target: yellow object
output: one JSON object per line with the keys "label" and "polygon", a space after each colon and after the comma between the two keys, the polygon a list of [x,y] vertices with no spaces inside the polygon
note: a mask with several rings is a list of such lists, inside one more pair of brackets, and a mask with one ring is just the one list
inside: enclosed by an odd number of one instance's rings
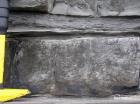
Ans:
{"label": "yellow object", "polygon": [[4,64],[5,50],[5,35],[0,35],[0,84],[3,84],[3,78],[4,68]]}
{"label": "yellow object", "polygon": [[18,98],[26,95],[30,93],[27,89],[0,89],[0,102],[3,102],[15,99],[16,98]]}
{"label": "yellow object", "polygon": [[[30,91],[26,89],[0,89],[0,102],[3,102],[15,99],[16,98],[18,98],[31,93],[30,92]],[[4,64],[5,50],[5,44],[6,36],[4,35],[0,35],[0,85],[4,84],[3,83],[4,69]]]}

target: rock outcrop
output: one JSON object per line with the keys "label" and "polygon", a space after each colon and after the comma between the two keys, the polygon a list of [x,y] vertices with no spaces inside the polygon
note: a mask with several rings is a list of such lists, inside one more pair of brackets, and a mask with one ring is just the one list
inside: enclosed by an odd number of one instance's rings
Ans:
{"label": "rock outcrop", "polygon": [[139,36],[140,32],[140,1],[138,0],[75,0],[12,0],[10,4],[11,6],[11,12],[9,20],[9,26],[7,38],[7,53],[6,60],[7,58],[5,79],[8,83],[4,83],[6,87],[18,87],[29,88],[32,92],[41,94],[48,93],[61,96],[63,95],[86,96],[95,96],[102,97],[114,94],[124,94],[135,91],[138,91],[139,81],[140,57],[140,40]]}

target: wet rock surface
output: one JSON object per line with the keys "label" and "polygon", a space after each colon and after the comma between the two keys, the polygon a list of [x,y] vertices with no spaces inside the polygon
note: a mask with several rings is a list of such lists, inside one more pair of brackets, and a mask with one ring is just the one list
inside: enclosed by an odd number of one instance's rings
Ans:
{"label": "wet rock surface", "polygon": [[[50,93],[56,95],[71,95],[80,96],[84,95],[89,96],[105,96],[110,95],[116,93],[126,93],[134,87],[138,86],[140,64],[139,60],[140,56],[139,49],[140,51],[139,37],[102,37],[89,37],[66,39],[58,39],[36,38],[18,38],[13,44],[12,48],[15,48],[16,45],[16,49],[12,64],[15,66],[12,70],[17,72],[11,78],[11,79],[16,87],[15,79],[13,82],[13,77],[18,78],[19,86],[24,85],[30,89],[34,93]],[[10,45],[11,41],[8,42]]]}

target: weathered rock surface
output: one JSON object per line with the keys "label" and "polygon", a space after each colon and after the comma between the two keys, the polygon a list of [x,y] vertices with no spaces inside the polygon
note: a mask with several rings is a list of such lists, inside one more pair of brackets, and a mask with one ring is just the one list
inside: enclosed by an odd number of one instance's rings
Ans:
{"label": "weathered rock surface", "polygon": [[[91,37],[72,38],[56,37],[51,37],[46,38],[42,37],[43,38],[17,38],[16,41],[10,40],[8,42],[10,49],[15,49],[16,51],[11,53],[14,54],[12,66],[14,66],[12,70],[16,70],[16,74],[11,77],[11,82],[16,75],[16,81],[22,85],[22,84],[30,88],[33,93],[45,93],[47,92],[56,95],[75,95],[79,96],[83,95],[94,96],[103,96],[110,95],[116,93],[124,93],[128,92],[132,88],[138,86],[140,63],[139,59],[140,57],[140,42],[139,37],[111,37],[113,36],[105,37],[99,37],[101,36]],[[13,81],[15,85],[18,84]]]}
{"label": "weathered rock surface", "polygon": [[[140,42],[139,38],[140,30],[140,18],[136,18],[140,15],[140,0],[11,0],[10,4],[12,11],[17,11],[11,13],[9,20],[8,40],[6,50],[6,60],[5,87],[24,88],[28,88],[34,93],[39,93],[44,94],[48,93],[56,95],[97,96],[107,96],[107,95],[127,93],[131,91],[137,90],[139,85],[140,53]],[[55,15],[44,14],[40,12],[46,12],[52,14],[59,14]],[[126,16],[132,16],[129,18]],[[20,13],[18,12],[23,11]]]}
{"label": "weathered rock surface", "polygon": [[21,10],[24,11],[32,11],[43,12],[47,12],[48,10],[48,0],[11,0],[10,3],[11,8],[12,10],[21,11]]}
{"label": "weathered rock surface", "polygon": [[5,85],[6,87],[21,88],[27,88],[31,89],[32,93],[45,93],[50,91],[50,89],[53,85],[53,71],[51,66],[49,65],[52,65],[51,60],[45,58],[47,58],[52,57],[49,52],[48,55],[46,52],[50,50],[46,49],[40,40],[34,41],[36,40],[31,41],[19,39],[20,40],[12,39],[8,39],[7,42],[7,51],[6,49],[7,54],[6,56],[7,64],[6,62],[7,68],[6,68],[7,73],[5,74],[6,78],[5,79],[6,81]]}
{"label": "weathered rock surface", "polygon": [[140,16],[140,1],[138,0],[99,0],[100,2],[98,4],[98,9],[101,16]]}
{"label": "weathered rock surface", "polygon": [[94,16],[96,13],[96,0],[52,0],[55,1],[51,3],[48,5],[52,5],[50,9],[49,10],[50,13],[55,14],[71,15],[80,16]]}
{"label": "weathered rock surface", "polygon": [[[43,33],[49,31],[61,33],[63,32],[72,33],[83,33],[81,34],[87,33],[91,33],[102,32],[104,36],[105,35],[108,35],[104,33],[106,32],[110,32],[111,34],[112,35],[117,32],[136,32],[140,33],[140,18],[87,18],[81,17],[80,19],[77,17],[71,17],[61,16],[42,14],[34,14],[24,13],[20,14],[14,13],[16,14],[11,14],[9,22],[9,32],[19,32],[19,34],[22,34],[24,32],[33,32],[29,34],[26,35],[30,36],[28,35],[34,36],[34,34],[37,34],[39,36]],[[39,33],[40,31],[41,33]]]}
{"label": "weathered rock surface", "polygon": [[93,16],[91,17],[100,16],[140,16],[140,4],[139,0],[11,0],[10,5],[12,10],[19,11],[30,11],[43,12],[47,12],[53,14],[69,15],[74,16]]}

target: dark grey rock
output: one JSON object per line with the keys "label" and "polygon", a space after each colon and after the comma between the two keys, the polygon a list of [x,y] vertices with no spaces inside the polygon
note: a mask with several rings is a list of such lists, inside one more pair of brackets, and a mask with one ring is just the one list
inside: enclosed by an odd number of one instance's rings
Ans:
{"label": "dark grey rock", "polygon": [[140,1],[138,0],[99,0],[98,6],[99,14],[102,16],[140,16]]}
{"label": "dark grey rock", "polygon": [[48,10],[48,0],[11,0],[10,5],[12,10],[21,11],[21,10],[24,11],[34,11],[43,12],[47,12]]}
{"label": "dark grey rock", "polygon": [[[110,95],[116,93],[124,93],[129,92],[129,89],[133,88],[138,86],[139,75],[140,63],[139,59],[140,57],[140,42],[139,37],[112,37],[114,36],[104,37],[97,36],[95,37],[87,37],[75,38],[67,39],[63,37],[55,37],[49,38],[51,37],[33,38],[17,38],[15,43],[13,40],[9,41],[9,45],[12,42],[11,48],[15,48],[16,51],[11,53],[13,54],[15,53],[13,60],[13,71],[16,70],[16,74],[11,78],[11,80],[16,76],[18,83],[22,84],[31,89],[32,93],[45,93],[47,92],[56,95],[73,95],[80,96],[84,95],[93,96],[105,96]],[[18,84],[14,82],[15,85]]]}
{"label": "dark grey rock", "polygon": [[49,13],[56,14],[70,15],[81,16],[95,16],[96,14],[96,0],[55,0],[55,1],[53,0],[53,2],[49,4],[51,7],[49,10]]}
{"label": "dark grey rock", "polygon": [[48,56],[48,58],[52,56],[51,55],[49,56],[50,53],[46,53],[48,49],[46,51],[46,47],[44,47],[44,43],[39,40],[27,41],[29,40],[23,39],[17,39],[19,40],[13,39],[7,39],[7,48],[6,53],[7,51],[6,60],[6,69],[5,86],[9,88],[9,86],[13,88],[27,88],[31,90],[32,94],[35,93],[48,93],[50,92],[54,82],[53,70],[51,69],[54,67],[50,66],[54,63],[50,60],[46,59]]}

